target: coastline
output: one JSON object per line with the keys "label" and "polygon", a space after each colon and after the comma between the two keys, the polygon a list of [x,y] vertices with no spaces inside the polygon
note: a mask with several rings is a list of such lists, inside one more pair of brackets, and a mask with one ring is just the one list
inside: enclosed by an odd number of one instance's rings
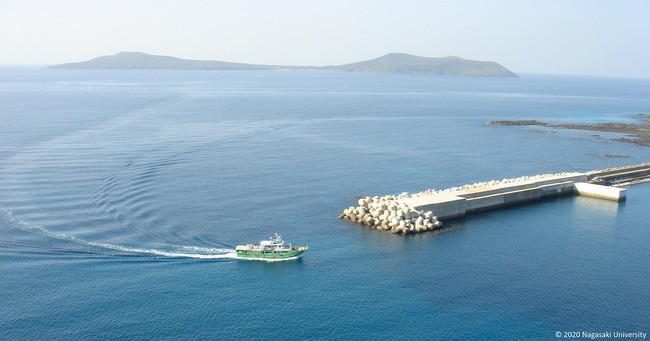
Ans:
{"label": "coastline", "polygon": [[534,120],[496,120],[488,122],[487,125],[504,126],[538,126],[554,128],[607,132],[626,134],[631,137],[623,137],[611,139],[616,141],[636,144],[642,146],[650,146],[650,114],[637,113],[637,116],[641,123],[618,123],[612,122],[608,123],[588,124],[555,124]]}

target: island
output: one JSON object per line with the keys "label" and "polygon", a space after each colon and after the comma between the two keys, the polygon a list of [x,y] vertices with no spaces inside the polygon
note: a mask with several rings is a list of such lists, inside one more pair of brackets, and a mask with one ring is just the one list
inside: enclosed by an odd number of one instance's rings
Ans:
{"label": "island", "polygon": [[495,62],[468,60],[454,56],[450,56],[442,58],[430,58],[417,56],[401,53],[391,53],[375,59],[354,63],[337,66],[328,66],[321,68],[325,70],[352,72],[384,73],[401,74],[414,74],[448,76],[472,76],[495,77],[517,77],[517,75],[501,65]]}
{"label": "island", "polygon": [[342,65],[316,66],[290,66],[237,63],[211,60],[189,60],[168,56],[152,55],[140,52],[121,52],[114,55],[98,57],[87,61],[61,64],[47,67],[50,69],[122,69],[177,70],[290,70],[294,71],[305,70],[341,72],[352,72],[449,76],[488,77],[518,77],[514,73],[496,62],[468,60],[458,57],[452,56],[441,58],[430,58],[401,53],[391,53],[375,59]]}

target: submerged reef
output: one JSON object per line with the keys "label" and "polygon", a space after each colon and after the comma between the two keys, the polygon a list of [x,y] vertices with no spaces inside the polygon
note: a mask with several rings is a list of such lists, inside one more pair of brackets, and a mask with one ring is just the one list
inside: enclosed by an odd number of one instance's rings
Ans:
{"label": "submerged reef", "polygon": [[650,146],[650,115],[642,113],[638,113],[637,118],[642,122],[638,123],[619,123],[615,122],[592,124],[554,124],[533,120],[500,120],[487,122],[489,125],[502,126],[539,126],[553,128],[581,130],[606,132],[621,133],[629,136],[625,137],[614,138],[613,140],[621,142],[632,143],[643,146]]}

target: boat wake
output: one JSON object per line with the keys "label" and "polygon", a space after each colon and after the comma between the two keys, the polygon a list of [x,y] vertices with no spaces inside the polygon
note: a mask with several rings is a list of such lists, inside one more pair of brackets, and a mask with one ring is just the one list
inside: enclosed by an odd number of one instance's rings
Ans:
{"label": "boat wake", "polygon": [[121,253],[149,255],[168,258],[184,258],[207,259],[236,259],[237,257],[234,249],[222,248],[214,248],[195,246],[176,246],[170,245],[168,249],[144,248],[122,246],[106,243],[88,241],[71,235],[51,231],[39,225],[35,225],[19,219],[14,216],[11,211],[6,211],[2,214],[9,223],[22,230],[27,231],[36,231],[48,237],[61,240],[69,241],[80,245],[109,250],[117,251]]}
{"label": "boat wake", "polygon": [[[85,242],[85,244],[105,249],[115,250],[117,251],[135,254],[144,254],[170,258],[184,258],[207,259],[233,259],[237,258],[234,249],[226,249],[204,248],[192,246],[182,246],[177,250],[166,250],[146,248],[135,248],[103,243]],[[188,249],[205,249],[205,252],[191,251],[182,251]]]}

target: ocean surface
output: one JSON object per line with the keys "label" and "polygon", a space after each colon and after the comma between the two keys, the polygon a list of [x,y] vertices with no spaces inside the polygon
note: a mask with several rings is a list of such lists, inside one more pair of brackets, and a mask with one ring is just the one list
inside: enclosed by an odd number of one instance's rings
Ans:
{"label": "ocean surface", "polygon": [[[650,80],[527,75],[517,78],[466,78],[346,73],[247,71],[64,71],[0,67],[0,340],[224,340],[228,339],[349,340],[432,340],[555,339],[555,332],[650,332],[650,183],[631,186],[624,204],[583,197],[558,198],[445,222],[454,231],[402,236],[365,229],[336,218],[359,195],[397,194],[535,174],[598,169],[650,161],[650,148],[610,140],[617,134],[532,127],[487,126],[490,120],[533,119],[551,122],[635,122],[637,113],[650,113]],[[276,231],[294,245],[308,244],[309,250],[302,259],[282,262],[241,261],[231,258],[235,245],[266,239]],[[604,153],[627,157],[606,158]]]}

